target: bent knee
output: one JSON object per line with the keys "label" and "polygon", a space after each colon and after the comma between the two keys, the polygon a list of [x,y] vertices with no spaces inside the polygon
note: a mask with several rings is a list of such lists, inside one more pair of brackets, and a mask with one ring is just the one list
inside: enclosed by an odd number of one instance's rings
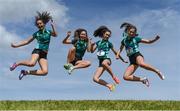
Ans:
{"label": "bent knee", "polygon": [[93,77],[93,81],[96,82],[100,81],[99,80],[99,78],[95,77]]}
{"label": "bent knee", "polygon": [[86,61],[86,65],[89,66],[91,65],[91,62],[90,61]]}
{"label": "bent knee", "polygon": [[27,65],[30,67],[34,67],[35,65],[35,63],[33,62],[31,62]]}
{"label": "bent knee", "polygon": [[123,77],[124,80],[129,80],[129,76],[125,75]]}
{"label": "bent knee", "polygon": [[46,76],[48,74],[48,70],[42,70],[42,75]]}

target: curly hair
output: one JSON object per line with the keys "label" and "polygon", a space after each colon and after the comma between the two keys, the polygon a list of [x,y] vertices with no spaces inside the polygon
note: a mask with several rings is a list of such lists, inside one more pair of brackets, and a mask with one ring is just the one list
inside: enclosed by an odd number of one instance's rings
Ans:
{"label": "curly hair", "polygon": [[112,33],[110,32],[112,31],[105,26],[100,26],[99,28],[95,30],[93,36],[94,34],[94,37],[100,36],[98,37],[103,37],[103,34],[108,31],[108,32]]}
{"label": "curly hair", "polygon": [[35,24],[36,26],[36,22],[39,20],[42,20],[44,24],[46,24],[50,21],[48,20],[52,20],[52,16],[49,15],[51,14],[46,11],[41,13],[37,11],[37,16],[35,16]]}
{"label": "curly hair", "polygon": [[[82,28],[79,28],[75,30],[74,33],[74,40],[78,40],[80,37],[81,32],[84,31],[85,31],[88,38],[87,30],[86,30]],[[88,40],[87,38],[86,41]]]}
{"label": "curly hair", "polygon": [[[124,28],[125,26],[125,28],[124,32],[127,33],[131,28],[135,29],[135,32],[137,32],[137,30],[136,26],[133,25],[129,23],[125,22],[122,24],[121,24],[120,28]],[[137,33],[136,35],[138,35]]]}

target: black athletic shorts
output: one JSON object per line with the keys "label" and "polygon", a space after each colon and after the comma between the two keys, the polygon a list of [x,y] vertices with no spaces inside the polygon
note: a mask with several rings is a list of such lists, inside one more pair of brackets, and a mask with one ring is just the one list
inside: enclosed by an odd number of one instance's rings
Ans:
{"label": "black athletic shorts", "polygon": [[107,59],[108,60],[109,60],[111,64],[111,59],[110,58],[106,58],[104,59],[99,59],[99,67],[103,67],[102,64],[103,61]]}
{"label": "black athletic shorts", "polygon": [[75,57],[75,59],[71,62],[70,62],[74,67],[76,63],[76,62],[80,60],[82,60],[82,58],[79,58]]}
{"label": "black athletic shorts", "polygon": [[43,58],[46,59],[47,59],[47,52],[44,51],[40,49],[34,49],[32,52],[32,54],[39,54],[39,59]]}
{"label": "black athletic shorts", "polygon": [[137,63],[136,59],[138,56],[142,56],[143,58],[143,55],[139,52],[138,52],[130,56],[129,57],[130,65],[133,64],[137,65]]}

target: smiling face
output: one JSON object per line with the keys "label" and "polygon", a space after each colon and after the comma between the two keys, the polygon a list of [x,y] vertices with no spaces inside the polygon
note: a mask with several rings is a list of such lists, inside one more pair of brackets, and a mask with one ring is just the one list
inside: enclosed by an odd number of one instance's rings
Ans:
{"label": "smiling face", "polygon": [[37,20],[36,22],[36,26],[37,26],[39,30],[43,30],[45,26],[45,25],[42,20]]}
{"label": "smiling face", "polygon": [[103,34],[103,38],[104,40],[108,40],[111,35],[111,32],[107,31],[104,33]]}
{"label": "smiling face", "polygon": [[127,32],[127,33],[129,37],[135,37],[136,35],[136,29],[134,28],[130,28]]}
{"label": "smiling face", "polygon": [[79,36],[81,38],[79,39],[85,40],[87,38],[87,34],[86,31],[82,31]]}

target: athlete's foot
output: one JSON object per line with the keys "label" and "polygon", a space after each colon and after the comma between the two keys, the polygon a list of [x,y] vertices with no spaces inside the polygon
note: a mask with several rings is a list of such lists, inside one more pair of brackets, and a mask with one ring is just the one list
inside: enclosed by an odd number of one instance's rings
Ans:
{"label": "athlete's foot", "polygon": [[17,66],[17,64],[15,63],[11,66],[10,67],[10,71],[13,71]]}
{"label": "athlete's foot", "polygon": [[64,67],[68,72],[68,73],[70,76],[73,70],[74,70],[74,66],[72,64],[68,63],[64,65]]}
{"label": "athlete's foot", "polygon": [[108,87],[111,92],[115,91],[116,85],[117,84],[109,84]]}
{"label": "athlete's foot", "polygon": [[68,74],[71,75],[74,69],[74,66],[72,65],[70,65],[70,68],[68,70]]}
{"label": "athlete's foot", "polygon": [[145,77],[141,79],[141,82],[147,86],[148,88],[150,85],[150,84],[147,78]]}
{"label": "athlete's foot", "polygon": [[21,70],[19,77],[19,81],[20,80],[25,76],[27,75],[27,71],[25,70]]}
{"label": "athlete's foot", "polygon": [[165,76],[161,73],[163,72],[158,71],[158,75],[163,81],[165,78]]}
{"label": "athlete's foot", "polygon": [[64,67],[67,71],[69,68],[69,63],[65,64],[64,63]]}
{"label": "athlete's foot", "polygon": [[114,76],[113,79],[117,85],[118,84],[120,83],[120,79],[119,81],[118,77]]}

